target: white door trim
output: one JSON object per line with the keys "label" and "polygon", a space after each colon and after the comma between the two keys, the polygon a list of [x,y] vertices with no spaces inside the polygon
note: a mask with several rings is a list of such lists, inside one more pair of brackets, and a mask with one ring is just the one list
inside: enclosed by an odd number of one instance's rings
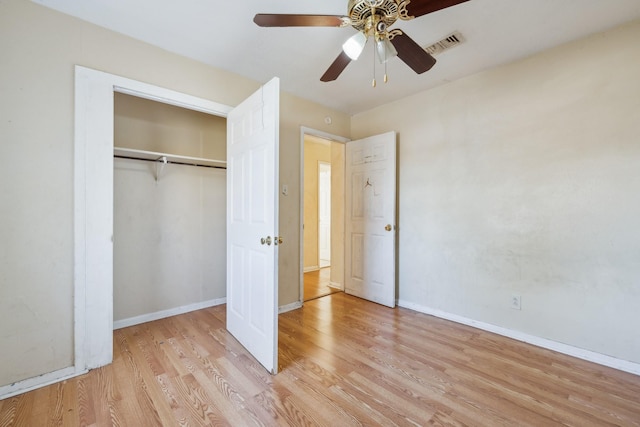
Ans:
{"label": "white door trim", "polygon": [[74,200],[74,332],[74,360],[72,365],[63,369],[20,381],[0,389],[0,398],[5,398],[83,374],[92,369],[112,362],[113,310],[113,154],[114,92],[119,92],[226,118],[232,107],[149,84],[76,65],[75,70],[74,170],[73,192]]}
{"label": "white door trim", "polygon": [[304,145],[305,135],[309,135],[319,137],[333,142],[346,143],[351,140],[348,138],[332,134],[304,126],[301,126],[300,135],[300,173],[299,177],[300,187],[299,210],[299,306],[303,306],[304,294],[304,236],[303,224],[304,218]]}
{"label": "white door trim", "polygon": [[76,65],[75,72],[75,134],[74,157],[74,340],[74,367],[77,374],[112,362],[113,306],[113,155],[114,92],[120,92],[225,118],[232,107],[164,88]]}

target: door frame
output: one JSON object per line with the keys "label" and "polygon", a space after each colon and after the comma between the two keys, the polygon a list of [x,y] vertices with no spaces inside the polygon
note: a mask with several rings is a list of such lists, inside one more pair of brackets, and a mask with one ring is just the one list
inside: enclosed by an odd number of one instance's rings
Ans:
{"label": "door frame", "polygon": [[226,118],[232,107],[150,84],[77,65],[74,70],[75,79],[73,175],[73,323],[73,362],[67,367],[22,380],[0,388],[0,397],[6,398],[84,374],[89,370],[111,363],[113,356],[113,201],[114,91],[221,117]]}
{"label": "door frame", "polygon": [[232,107],[157,86],[76,65],[75,70],[75,125],[74,164],[74,368],[77,375],[92,369],[111,363],[113,356],[113,203],[114,91],[221,117],[226,118]]}
{"label": "door frame", "polygon": [[299,303],[301,307],[304,302],[304,228],[304,169],[304,149],[305,135],[313,136],[325,139],[329,141],[345,144],[352,139],[332,134],[308,127],[301,126],[300,131],[300,173],[299,177],[300,189],[299,212],[299,299]]}

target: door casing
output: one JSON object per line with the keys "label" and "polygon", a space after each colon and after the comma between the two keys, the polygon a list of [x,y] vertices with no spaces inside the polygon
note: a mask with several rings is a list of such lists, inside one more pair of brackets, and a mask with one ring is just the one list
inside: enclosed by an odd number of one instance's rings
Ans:
{"label": "door casing", "polygon": [[77,374],[112,362],[113,310],[113,127],[114,120],[113,93],[119,92],[159,102],[226,118],[232,107],[149,84],[76,65],[75,102],[74,188],[74,366]]}
{"label": "door casing", "polygon": [[299,175],[300,191],[299,218],[300,218],[299,233],[299,291],[299,300],[297,306],[301,307],[303,305],[304,293],[304,232],[303,225],[304,211],[304,153],[304,145],[305,135],[313,136],[325,139],[330,141],[344,144],[351,140],[348,138],[332,134],[303,126],[300,132],[300,177]]}

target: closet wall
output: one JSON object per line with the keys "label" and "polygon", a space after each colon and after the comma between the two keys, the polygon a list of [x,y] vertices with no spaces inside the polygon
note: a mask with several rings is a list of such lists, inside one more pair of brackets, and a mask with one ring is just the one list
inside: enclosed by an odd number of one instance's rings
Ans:
{"label": "closet wall", "polygon": [[[226,295],[226,170],[169,164],[162,168],[156,181],[156,163],[137,160],[115,159],[114,180],[114,327],[137,323],[174,312],[190,310],[223,302]],[[222,160],[226,160],[226,119],[122,94],[115,95],[114,145],[119,147]]]}

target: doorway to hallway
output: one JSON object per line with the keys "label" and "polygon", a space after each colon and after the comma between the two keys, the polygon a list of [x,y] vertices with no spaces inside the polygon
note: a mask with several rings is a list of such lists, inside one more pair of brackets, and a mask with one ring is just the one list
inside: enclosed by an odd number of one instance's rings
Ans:
{"label": "doorway to hallway", "polygon": [[309,272],[304,273],[304,292],[303,301],[307,301],[332,294],[340,291],[340,290],[330,286],[331,270],[330,266]]}
{"label": "doorway to hallway", "polygon": [[301,282],[300,294],[301,302],[344,290],[344,193],[345,145],[346,139],[303,127],[301,135],[301,182],[302,186],[301,211],[302,224],[301,237]]}

